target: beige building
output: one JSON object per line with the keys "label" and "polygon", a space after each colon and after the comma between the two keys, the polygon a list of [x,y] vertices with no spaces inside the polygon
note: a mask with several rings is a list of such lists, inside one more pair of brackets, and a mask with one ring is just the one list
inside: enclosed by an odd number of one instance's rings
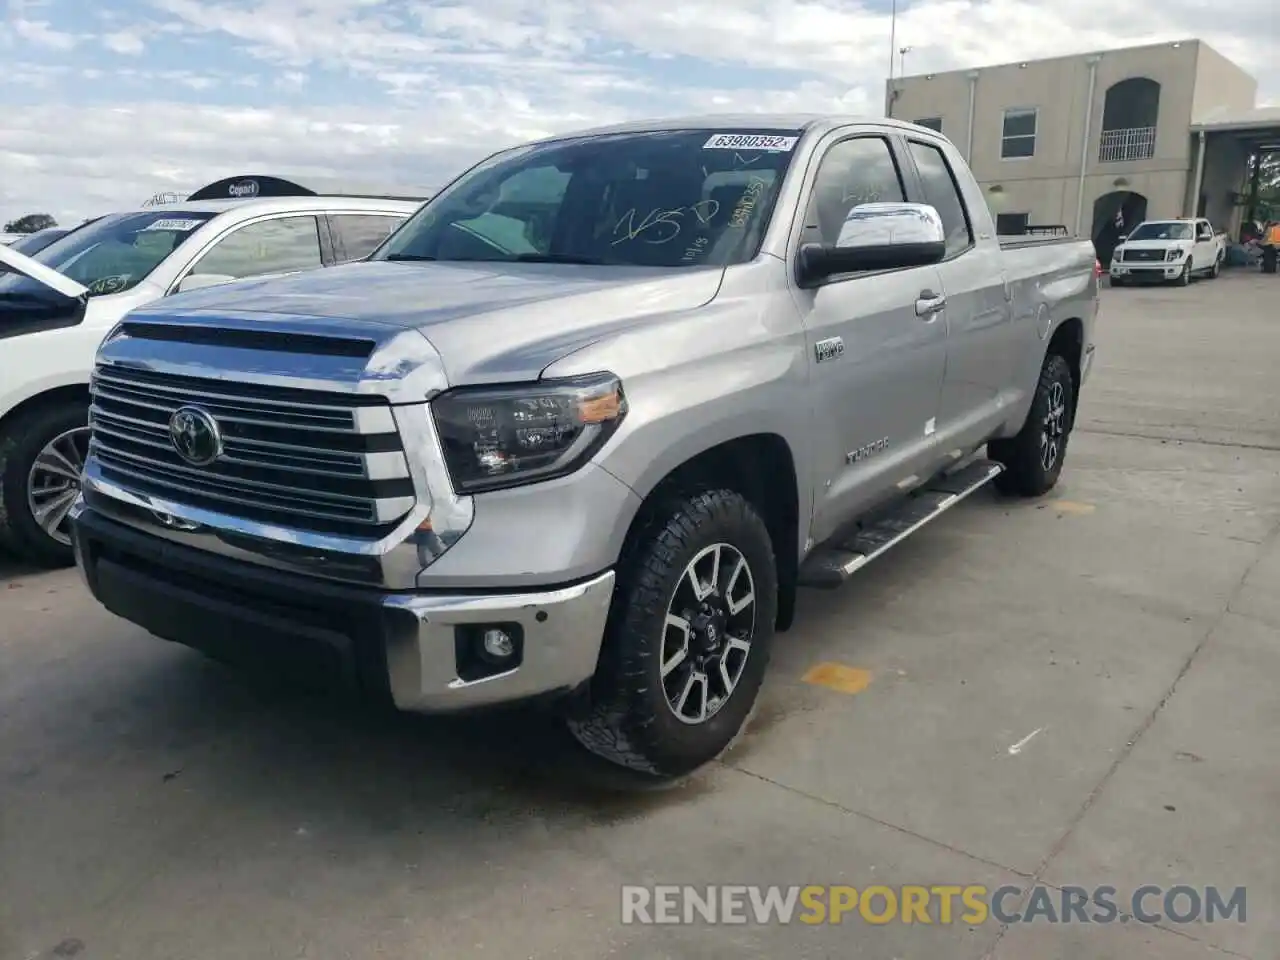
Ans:
{"label": "beige building", "polygon": [[1250,153],[1280,147],[1280,111],[1255,109],[1256,79],[1199,40],[1190,40],[1065,57],[893,79],[887,86],[888,115],[939,129],[965,153],[1005,233],[1029,225],[1063,225],[1072,233],[1091,236],[1108,258],[1121,222],[1131,228],[1143,219],[1201,215],[1235,235],[1248,203],[1248,169]]}

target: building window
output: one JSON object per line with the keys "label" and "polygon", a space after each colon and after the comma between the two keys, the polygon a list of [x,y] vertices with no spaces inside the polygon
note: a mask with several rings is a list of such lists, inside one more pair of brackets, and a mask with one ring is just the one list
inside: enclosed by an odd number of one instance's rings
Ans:
{"label": "building window", "polygon": [[1026,234],[1029,220],[1029,213],[1003,213],[996,216],[996,224],[997,234],[1001,236],[1020,236]]}
{"label": "building window", "polygon": [[1034,156],[1037,126],[1037,110],[1033,108],[1007,109],[1004,114],[1001,153],[1001,159],[1020,159]]}
{"label": "building window", "polygon": [[918,119],[914,121],[917,125],[928,128],[940,133],[942,132],[942,117],[928,117],[926,118]]}

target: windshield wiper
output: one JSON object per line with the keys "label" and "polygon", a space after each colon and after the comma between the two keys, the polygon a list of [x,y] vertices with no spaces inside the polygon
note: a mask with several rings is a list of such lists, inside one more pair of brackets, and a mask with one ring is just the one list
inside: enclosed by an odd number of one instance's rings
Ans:
{"label": "windshield wiper", "polygon": [[428,255],[424,255],[403,253],[395,253],[387,255],[384,259],[391,261],[408,262],[421,261],[437,261],[436,257]]}
{"label": "windshield wiper", "polygon": [[590,265],[600,266],[607,265],[607,261],[597,258],[567,254],[557,254],[524,253],[515,255],[512,259],[516,262]]}

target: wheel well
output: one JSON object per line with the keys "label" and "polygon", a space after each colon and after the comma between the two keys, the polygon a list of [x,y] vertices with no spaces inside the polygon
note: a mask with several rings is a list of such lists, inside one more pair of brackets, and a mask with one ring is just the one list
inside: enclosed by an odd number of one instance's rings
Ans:
{"label": "wheel well", "polygon": [[729,489],[738,493],[754,506],[765,522],[773,542],[779,583],[777,630],[786,630],[791,624],[794,613],[797,574],[798,488],[794,460],[787,442],[778,434],[754,434],[728,441],[703,451],[671,471],[650,491],[629,527],[623,549],[624,559],[648,526],[659,517],[664,503],[709,489]]}
{"label": "wheel well", "polygon": [[1084,326],[1079,318],[1072,318],[1063,322],[1054,333],[1047,350],[1047,355],[1058,355],[1068,362],[1072,379],[1072,401],[1071,420],[1074,424],[1076,407],[1078,403],[1081,383],[1081,366],[1083,350]]}
{"label": "wheel well", "polygon": [[17,405],[0,418],[0,429],[4,429],[9,423],[33,409],[69,402],[78,402],[87,405],[90,398],[88,384],[72,384],[54,388],[28,398]]}

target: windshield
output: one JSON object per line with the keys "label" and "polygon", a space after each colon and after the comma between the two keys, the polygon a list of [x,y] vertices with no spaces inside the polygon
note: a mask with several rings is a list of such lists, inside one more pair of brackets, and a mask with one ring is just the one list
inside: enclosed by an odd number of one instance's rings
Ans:
{"label": "windshield", "polygon": [[9,245],[11,249],[30,257],[70,232],[60,228],[47,228],[20,238]]}
{"label": "windshield", "polygon": [[[78,228],[30,256],[34,260],[58,271],[88,288],[90,296],[118,293],[136,286],[193,233],[216,214],[209,212],[147,212],[110,215]],[[37,283],[9,272],[0,276],[0,295],[15,293]]]}
{"label": "windshield", "polygon": [[429,203],[387,240],[371,259],[509,262],[560,262],[659,267],[726,265],[754,258],[800,133],[796,130],[715,131],[706,129],[598,135],[518,148],[496,156],[469,171]]}
{"label": "windshield", "polygon": [[1126,238],[1131,241],[1142,240],[1189,240],[1193,238],[1193,232],[1190,224],[1175,222],[1152,222],[1141,224]]}

